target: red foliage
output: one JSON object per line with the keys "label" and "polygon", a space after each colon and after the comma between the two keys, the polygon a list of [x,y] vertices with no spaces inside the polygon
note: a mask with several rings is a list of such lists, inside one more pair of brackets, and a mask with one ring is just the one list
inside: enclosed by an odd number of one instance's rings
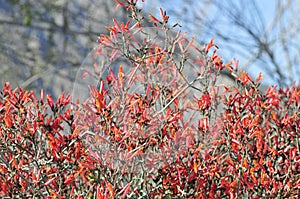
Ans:
{"label": "red foliage", "polygon": [[[0,197],[44,198],[219,198],[298,198],[300,187],[300,110],[300,87],[293,85],[285,89],[270,88],[264,93],[259,90],[260,75],[254,82],[246,72],[238,72],[237,61],[233,59],[234,69],[230,63],[224,65],[220,56],[216,55],[216,46],[212,41],[202,49],[180,32],[174,33],[167,25],[168,17],[162,9],[160,18],[150,15],[155,31],[149,33],[143,28],[141,15],[136,6],[137,1],[127,0],[116,0],[118,5],[126,8],[136,22],[134,25],[113,20],[113,26],[108,28],[110,35],[100,35],[96,56],[104,55],[111,63],[121,57],[127,60],[128,66],[121,65],[111,69],[105,74],[95,65],[95,74],[86,74],[99,76],[99,89],[90,84],[90,98],[81,104],[70,104],[70,95],[63,95],[56,100],[42,91],[40,100],[34,93],[18,88],[12,89],[7,82],[1,93],[0,106]],[[224,88],[224,93],[220,93],[216,80],[222,70],[229,70],[236,78],[238,85]],[[161,32],[166,38],[156,40]],[[208,55],[211,48],[215,48],[212,55]]]}

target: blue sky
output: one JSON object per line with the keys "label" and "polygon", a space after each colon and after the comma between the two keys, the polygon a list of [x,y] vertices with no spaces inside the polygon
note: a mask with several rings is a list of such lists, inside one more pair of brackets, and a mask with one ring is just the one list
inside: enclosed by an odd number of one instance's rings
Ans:
{"label": "blue sky", "polygon": [[[183,22],[184,19],[190,21],[191,24],[193,24],[193,18],[186,15],[182,21],[183,16],[177,15],[169,11],[175,8],[182,9],[189,9],[189,5],[185,2],[189,2],[193,4],[192,6],[196,6],[194,4],[200,3],[201,1],[198,2],[189,0],[175,0],[171,1],[165,0],[166,1],[158,0],[153,0],[151,1],[147,0],[143,7],[147,11],[159,15],[158,11],[160,7],[164,8],[170,16],[170,24],[175,24],[173,23],[179,22],[182,26],[182,30],[186,31],[189,29],[188,33],[191,37],[194,36],[195,38],[199,37],[198,31],[194,29],[191,30],[187,24]],[[230,46],[237,49],[229,52],[226,48],[216,35],[201,35],[202,41],[208,42],[213,36],[215,41],[220,48],[218,53],[222,55],[225,61],[231,61],[233,58],[238,59],[241,67],[247,60],[238,52],[240,51],[239,46]],[[263,18],[265,22],[265,29],[269,28],[275,15],[276,9],[276,1],[272,0],[255,0],[261,12]],[[255,78],[259,73],[261,71],[260,67],[269,67],[267,66],[262,66],[262,63],[256,63],[251,65],[250,65],[247,71]],[[213,16],[215,11],[214,6],[207,6],[204,10],[209,16]],[[228,24],[224,23],[224,26],[222,26],[222,31],[239,31],[237,30],[232,30]],[[265,84],[276,84],[270,80],[272,79],[268,79],[267,75],[263,75],[265,79]],[[203,9],[199,9],[199,13],[204,11]],[[245,0],[246,9],[247,7],[247,1]],[[275,33],[273,32],[272,34],[276,34],[276,30]],[[257,16],[253,16],[254,19]],[[249,50],[254,50],[253,48]]]}

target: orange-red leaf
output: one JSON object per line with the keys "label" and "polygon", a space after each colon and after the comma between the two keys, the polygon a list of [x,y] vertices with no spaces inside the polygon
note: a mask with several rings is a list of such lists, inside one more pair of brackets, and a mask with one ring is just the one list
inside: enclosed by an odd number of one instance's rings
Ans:
{"label": "orange-red leaf", "polygon": [[161,23],[162,23],[162,22],[151,14],[149,14],[150,18],[154,21]]}
{"label": "orange-red leaf", "polygon": [[54,178],[51,178],[44,183],[43,186],[46,186],[50,184],[54,181],[56,177],[52,177]]}
{"label": "orange-red leaf", "polygon": [[119,192],[122,193],[123,192],[122,196],[119,198],[121,199],[125,198],[129,191],[130,191],[130,187],[131,183],[129,183]]}

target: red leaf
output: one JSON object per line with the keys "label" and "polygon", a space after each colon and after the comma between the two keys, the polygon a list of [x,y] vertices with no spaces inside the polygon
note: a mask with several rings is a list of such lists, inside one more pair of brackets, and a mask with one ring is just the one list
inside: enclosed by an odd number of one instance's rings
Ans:
{"label": "red leaf", "polygon": [[123,88],[124,87],[123,78],[124,76],[122,64],[121,66],[120,64],[118,76],[119,80],[120,88]]}
{"label": "red leaf", "polygon": [[41,89],[40,98],[43,105],[44,102],[44,91],[45,90]]}
{"label": "red leaf", "polygon": [[[161,23],[163,23],[151,14],[149,14],[149,15],[152,20],[157,22]],[[151,23],[151,20],[150,21]]]}
{"label": "red leaf", "polygon": [[6,111],[5,115],[4,120],[7,128],[9,128],[13,126],[13,123],[11,118],[8,111],[7,113]]}
{"label": "red leaf", "polygon": [[125,4],[120,2],[119,0],[115,0],[116,3],[121,6],[123,7],[127,6]]}
{"label": "red leaf", "polygon": [[111,196],[112,196],[113,199],[114,197],[114,190],[111,183],[106,180],[105,179],[106,185],[109,191]]}
{"label": "red leaf", "polygon": [[113,19],[113,21],[115,25],[115,26],[119,32],[121,32],[121,28],[116,20],[117,19]]}
{"label": "red leaf", "polygon": [[241,71],[241,74],[238,78],[237,76],[237,80],[240,80],[243,84],[247,84],[249,82],[253,82],[251,78],[247,72],[243,71]]}
{"label": "red leaf", "polygon": [[74,175],[72,174],[70,175],[68,175],[65,180],[64,183],[65,184],[67,185],[73,182],[74,178]]}
{"label": "red leaf", "polygon": [[208,53],[208,52],[212,46],[214,46],[213,42],[213,38],[212,38],[207,46],[205,46],[205,52]]}
{"label": "red leaf", "polygon": [[105,198],[102,190],[101,189],[100,185],[98,185],[97,188],[97,199],[104,199]]}
{"label": "red leaf", "polygon": [[130,187],[131,183],[129,183],[118,193],[121,194],[123,192],[122,196],[119,198],[121,199],[125,198],[129,191],[130,191]]}
{"label": "red leaf", "polygon": [[46,186],[53,182],[54,181],[56,177],[54,177],[49,179],[46,181],[47,182],[42,185],[42,186]]}
{"label": "red leaf", "polygon": [[258,78],[257,76],[256,83],[257,83],[265,78],[262,77],[262,73],[260,71]]}
{"label": "red leaf", "polygon": [[198,166],[196,162],[197,161],[194,161],[193,168],[195,173],[199,172],[198,171]]}
{"label": "red leaf", "polygon": [[52,96],[48,94],[47,94],[46,98],[47,98],[48,105],[51,107],[55,106],[54,105],[54,102]]}
{"label": "red leaf", "polygon": [[244,158],[243,163],[243,167],[246,167],[244,168],[249,169],[249,166],[246,158]]}
{"label": "red leaf", "polygon": [[49,192],[53,195],[60,199],[63,199],[63,197],[51,189],[49,189]]}

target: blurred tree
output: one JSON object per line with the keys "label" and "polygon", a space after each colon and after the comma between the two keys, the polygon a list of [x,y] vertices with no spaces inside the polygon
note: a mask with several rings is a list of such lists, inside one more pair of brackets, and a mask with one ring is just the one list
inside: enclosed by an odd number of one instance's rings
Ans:
{"label": "blurred tree", "polygon": [[[56,96],[63,90],[71,92],[76,72],[87,54],[97,45],[95,41],[100,33],[106,33],[105,25],[112,23],[111,18],[124,18],[124,11],[120,8],[116,10],[114,0],[107,1],[103,0],[94,1],[64,0],[49,1],[43,0],[0,0],[0,73],[1,77],[0,86],[2,87],[6,81],[10,81],[13,86],[19,85],[28,89],[38,90],[44,88],[49,93]],[[203,0],[199,1],[179,0],[171,2],[181,6],[165,6],[170,1],[153,0],[145,4],[148,10],[152,8],[151,12],[157,11],[161,4],[166,7],[174,23],[184,24],[184,29],[195,34],[199,42],[206,43],[213,37],[220,46],[225,62],[230,61],[234,57],[240,60],[240,65],[251,73],[256,75],[258,71],[263,71],[266,82],[283,86],[289,85],[293,81],[299,82],[299,41],[299,3],[290,0],[273,2],[269,4],[255,0],[243,1],[235,1]],[[270,7],[274,6],[273,11],[262,10],[261,2]],[[266,22],[266,17],[273,20]]]}
{"label": "blurred tree", "polygon": [[97,36],[101,33],[106,33],[105,25],[112,23],[111,18],[123,19],[124,15],[123,8],[115,9],[115,0],[90,0],[86,1],[74,0],[57,0],[53,1],[39,0],[0,0],[0,7],[0,74],[1,78],[0,85],[2,87],[6,81],[10,81],[13,86],[21,86],[28,89],[38,90],[44,88],[47,92],[57,96],[62,90],[71,91],[75,75],[84,58],[96,45]]}
{"label": "blurred tree", "polygon": [[[227,0],[229,1],[212,0],[203,0],[199,1],[183,0],[178,0],[176,2],[182,6],[168,6],[168,11],[171,16],[176,16],[180,24],[184,24],[184,29],[195,34],[201,42],[207,42],[211,37],[215,38],[216,43],[220,45],[224,60],[228,61],[235,57],[240,61],[240,66],[247,70],[250,74],[257,75],[259,71],[263,72],[266,84],[276,84],[280,86],[287,86],[293,82],[300,83],[300,68],[299,64],[300,54],[300,26],[299,22],[300,18],[300,2],[291,0],[263,1],[253,0],[243,1]],[[156,2],[163,4],[166,8],[168,1],[157,0]],[[152,6],[148,3],[148,10]]]}

